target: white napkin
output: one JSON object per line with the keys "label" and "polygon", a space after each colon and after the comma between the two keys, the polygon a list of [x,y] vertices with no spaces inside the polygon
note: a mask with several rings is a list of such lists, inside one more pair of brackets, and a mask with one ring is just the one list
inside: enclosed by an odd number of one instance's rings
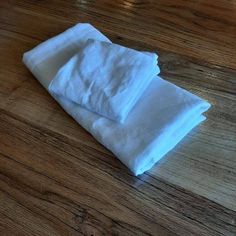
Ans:
{"label": "white napkin", "polygon": [[58,72],[52,81],[49,86],[49,91],[58,95],[63,96],[89,110],[97,113],[110,119],[123,123],[128,114],[149,84],[154,77],[159,72],[159,68],[157,65],[157,55],[149,53],[147,54],[115,44],[89,39],[84,45]]}
{"label": "white napkin", "polygon": [[[79,105],[62,96],[51,93],[52,96],[59,102],[66,112],[70,115],[96,138],[100,142],[115,154],[136,176],[148,170],[162,157],[170,150],[193,128],[206,118],[201,114],[210,107],[210,104],[198,97],[156,76],[150,84],[129,115],[124,124],[118,123],[83,108]],[[83,46],[85,41],[89,38],[108,42],[109,40],[93,27],[88,24],[78,24],[61,34],[47,41],[30,51],[24,54],[23,61],[39,81],[46,89],[60,68],[64,64]]]}

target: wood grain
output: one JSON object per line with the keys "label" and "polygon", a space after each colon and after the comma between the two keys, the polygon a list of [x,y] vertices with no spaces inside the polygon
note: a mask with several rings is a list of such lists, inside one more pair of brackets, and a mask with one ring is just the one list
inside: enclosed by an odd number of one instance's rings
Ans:
{"label": "wood grain", "polygon": [[[219,0],[215,1],[166,1],[162,0],[154,1],[131,0],[121,1],[59,1],[1,0],[0,5],[0,165],[0,235],[232,235],[236,235],[236,68],[236,49],[235,45],[236,33],[236,6],[234,1]],[[172,151],[150,171],[138,177],[134,177],[116,158],[64,112],[39,84],[21,62],[22,54],[44,40],[61,32],[77,22],[90,22],[109,37],[113,42],[138,49],[156,51],[160,56],[161,71],[164,78],[210,101],[213,107],[207,114],[208,120],[195,129]]]}

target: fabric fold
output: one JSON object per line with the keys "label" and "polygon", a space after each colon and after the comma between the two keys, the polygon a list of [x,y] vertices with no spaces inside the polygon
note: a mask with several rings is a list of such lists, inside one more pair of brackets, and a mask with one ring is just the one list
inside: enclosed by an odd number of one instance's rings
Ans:
{"label": "fabric fold", "polygon": [[138,51],[115,44],[92,39],[88,39],[80,50],[63,66],[59,70],[49,86],[49,91],[58,95],[65,97],[74,102],[91,111],[99,114],[115,121],[123,123],[131,110],[135,104],[152,80],[159,72],[159,68],[157,65],[157,55],[153,53],[146,54]]}
{"label": "fabric fold", "polygon": [[88,24],[77,24],[77,25],[57,36],[49,40],[30,51],[24,54],[23,61],[39,81],[51,94],[64,109],[69,114],[81,125],[88,131],[102,144],[114,153],[136,176],[148,170],[169,151],[189,132],[205,118],[202,114],[210,107],[209,103],[183,89],[180,88],[156,76],[151,80],[140,99],[136,103],[123,124],[113,121],[82,107],[77,103],[65,97],[49,91],[49,85],[60,69],[66,63],[82,48],[88,39],[91,39],[109,42],[109,40],[93,27]]}

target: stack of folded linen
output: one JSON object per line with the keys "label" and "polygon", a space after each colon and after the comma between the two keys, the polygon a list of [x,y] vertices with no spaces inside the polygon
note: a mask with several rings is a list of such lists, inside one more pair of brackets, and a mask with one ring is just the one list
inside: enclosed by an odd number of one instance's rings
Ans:
{"label": "stack of folded linen", "polygon": [[159,69],[157,63],[158,57],[155,53],[141,52],[115,44],[111,43],[109,39],[89,24],[78,24],[55,37],[50,39],[24,54],[23,59],[24,63],[40,82],[65,110],[69,114],[101,143],[115,154],[136,176],[148,170],[180,141],[188,132],[206,118],[201,114],[209,108],[210,104],[198,97],[158,77]]}

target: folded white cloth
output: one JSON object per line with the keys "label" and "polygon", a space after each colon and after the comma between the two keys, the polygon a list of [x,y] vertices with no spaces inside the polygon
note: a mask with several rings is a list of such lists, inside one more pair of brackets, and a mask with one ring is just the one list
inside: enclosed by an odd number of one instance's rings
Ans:
{"label": "folded white cloth", "polygon": [[58,72],[52,81],[49,86],[49,91],[58,95],[63,96],[89,110],[97,113],[110,119],[123,123],[128,114],[156,74],[159,73],[159,68],[157,65],[157,55],[149,53],[147,54],[115,44],[89,39],[84,45]]}
{"label": "folded white cloth", "polygon": [[[162,157],[170,150],[193,128],[206,118],[201,114],[210,107],[210,104],[198,97],[160,78],[155,77],[143,94],[130,113],[124,124],[120,124],[81,107],[81,106],[65,97],[52,93],[51,94],[71,116],[87,130],[100,142],[110,150],[136,175],[141,174],[149,169]],[[39,81],[46,89],[60,68],[64,64],[82,47],[88,38],[109,42],[109,40],[89,24],[77,24],[77,25],[52,39],[50,39],[32,50],[24,54],[23,61]]]}

